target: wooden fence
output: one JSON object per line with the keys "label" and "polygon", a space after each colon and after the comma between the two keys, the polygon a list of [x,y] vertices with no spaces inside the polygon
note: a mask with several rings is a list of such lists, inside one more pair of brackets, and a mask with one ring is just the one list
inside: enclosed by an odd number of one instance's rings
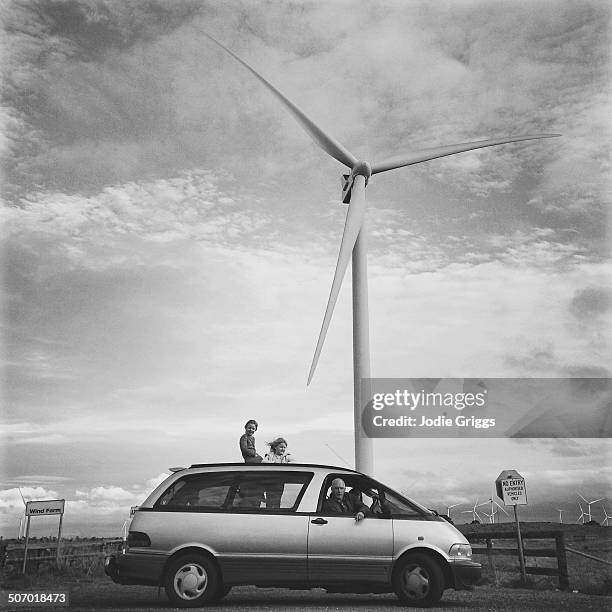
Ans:
{"label": "wooden fence", "polygon": [[[560,530],[536,530],[526,529],[521,525],[524,554],[526,561],[525,570],[527,574],[534,575],[557,576],[560,588],[565,590],[569,589],[569,580],[564,533]],[[503,546],[495,547],[493,540],[516,540],[517,535],[507,530],[495,530],[487,526],[477,531],[467,530],[463,533],[472,545],[473,555],[485,555],[488,561],[488,565],[496,583],[497,577],[496,557],[503,556],[514,556],[518,559],[519,552],[517,547]],[[556,567],[543,567],[526,565],[529,557],[534,558],[551,558],[556,559]],[[526,543],[530,540],[554,540],[554,547],[546,548],[534,547],[530,548]],[[479,544],[484,541],[484,545]]]}
{"label": "wooden fence", "polygon": [[[122,541],[120,538],[112,539],[88,541],[80,541],[62,540],[60,544],[59,568],[76,568],[83,569],[90,573],[95,569],[102,566],[105,557],[109,554],[116,551]],[[57,566],[57,542],[36,542],[30,544],[27,552],[26,573],[36,573],[44,569]],[[24,556],[24,544],[10,544],[4,547],[4,552],[0,561],[0,566],[6,573],[21,572]]]}

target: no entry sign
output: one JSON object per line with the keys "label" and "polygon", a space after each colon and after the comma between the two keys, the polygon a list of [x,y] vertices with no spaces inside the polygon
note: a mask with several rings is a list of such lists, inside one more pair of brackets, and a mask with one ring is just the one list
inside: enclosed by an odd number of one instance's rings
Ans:
{"label": "no entry sign", "polygon": [[497,494],[503,501],[505,505],[527,505],[527,501],[525,479],[515,470],[506,470],[501,473],[495,481]]}

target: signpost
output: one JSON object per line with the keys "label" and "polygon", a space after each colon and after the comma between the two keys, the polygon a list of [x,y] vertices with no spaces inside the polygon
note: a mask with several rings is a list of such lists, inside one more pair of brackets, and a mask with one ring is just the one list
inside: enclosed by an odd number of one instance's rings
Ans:
{"label": "signpost", "polygon": [[516,525],[521,576],[522,581],[526,583],[526,575],[523,544],[521,535],[517,509],[518,505],[527,505],[527,500],[525,480],[516,470],[504,470],[498,477],[495,482],[497,495],[501,498],[506,506],[510,505],[513,506]]}
{"label": "signpost", "polygon": [[60,516],[57,540],[56,557],[56,562],[59,566],[60,545],[62,524],[65,504],[65,500],[60,500],[27,501],[25,513],[27,517],[24,556],[22,571],[25,575],[29,539],[30,521],[32,516]]}

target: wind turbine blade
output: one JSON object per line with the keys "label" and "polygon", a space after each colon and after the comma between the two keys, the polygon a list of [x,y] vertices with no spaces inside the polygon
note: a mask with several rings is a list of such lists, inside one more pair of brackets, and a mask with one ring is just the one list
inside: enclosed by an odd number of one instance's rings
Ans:
{"label": "wind turbine blade", "polygon": [[559,137],[559,134],[536,134],[532,135],[527,135],[484,140],[467,143],[456,144],[421,150],[399,156],[393,157],[383,161],[371,164],[372,174],[379,173],[410,165],[417,164],[437,158],[452,155],[471,150],[525,140]]}
{"label": "wind turbine blade", "polygon": [[506,511],[504,507],[503,507],[498,503],[494,501],[495,505],[500,509],[508,516],[509,516],[508,512]]}
{"label": "wind turbine blade", "polygon": [[363,176],[359,175],[354,178],[351,199],[347,213],[344,230],[334,276],[322,325],[308,377],[307,385],[309,385],[314,374],[325,339],[347,266],[352,255],[352,251],[362,226],[365,212],[365,180]]}
{"label": "wind turbine blade", "polygon": [[320,147],[336,160],[348,167],[352,169],[358,159],[346,149],[342,144],[326,133],[318,126],[297,106],[248,64],[233,52],[206,32],[203,32],[205,36],[224,50],[254,75],[285,107],[289,111],[302,127]]}
{"label": "wind turbine blade", "polygon": [[[587,503],[589,503],[584,497],[582,494],[578,493],[578,494],[583,500],[584,501]],[[580,507],[580,504],[579,505]]]}

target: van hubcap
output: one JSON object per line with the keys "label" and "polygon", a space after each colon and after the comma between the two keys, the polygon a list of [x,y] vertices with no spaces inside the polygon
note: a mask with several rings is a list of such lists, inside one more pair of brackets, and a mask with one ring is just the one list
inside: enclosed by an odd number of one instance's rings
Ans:
{"label": "van hubcap", "polygon": [[176,593],[183,599],[188,600],[192,600],[201,596],[206,589],[208,578],[205,569],[200,565],[196,563],[190,563],[182,566],[176,573],[174,579],[174,588]]}

